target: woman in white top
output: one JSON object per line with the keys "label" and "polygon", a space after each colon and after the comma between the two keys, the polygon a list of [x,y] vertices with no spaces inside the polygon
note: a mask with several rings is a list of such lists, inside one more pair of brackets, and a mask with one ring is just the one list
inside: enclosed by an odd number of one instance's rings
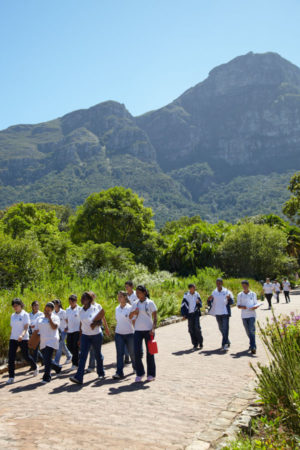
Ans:
{"label": "woman in white top", "polygon": [[136,318],[134,325],[135,332],[134,335],[135,362],[136,372],[137,375],[135,381],[140,382],[145,374],[144,366],[142,361],[143,353],[143,341],[145,341],[147,353],[147,381],[154,381],[156,374],[156,369],[154,355],[150,354],[148,350],[148,342],[155,333],[155,330],[157,322],[157,308],[154,302],[148,298],[149,294],[145,286],[139,285],[136,289],[136,293],[138,300],[131,307],[130,319]]}
{"label": "woman in white top", "polygon": [[55,350],[57,351],[59,347],[59,327],[60,321],[58,316],[54,312],[54,305],[52,301],[46,304],[44,311],[44,316],[39,318],[36,322],[36,328],[34,333],[38,333],[40,336],[40,346],[44,361],[44,373],[42,383],[45,384],[51,381],[51,369],[53,369],[58,375],[61,371],[61,367],[52,360],[53,354]]}
{"label": "woman in white top", "polygon": [[116,322],[115,337],[115,341],[117,356],[117,368],[116,373],[112,378],[117,379],[124,378],[124,371],[123,373],[124,363],[125,347],[127,347],[132,362],[133,370],[134,368],[134,330],[133,326],[132,321],[129,317],[131,310],[131,305],[128,298],[127,293],[123,291],[119,291],[118,296],[119,306],[116,307],[115,314]]}
{"label": "woman in white top", "polygon": [[283,288],[283,292],[285,297],[286,303],[289,303],[290,301],[290,291],[291,287],[290,283],[287,278],[284,278],[282,282]]}
{"label": "woman in white top", "polygon": [[[39,309],[39,302],[37,301],[33,301],[31,305],[32,309],[33,310],[29,313],[30,321],[29,332],[30,336],[32,335],[35,330],[37,320],[45,315]],[[34,360],[37,364],[38,358],[43,364],[43,358],[42,354],[39,349],[39,345],[33,350],[32,355]]]}
{"label": "woman in white top", "polygon": [[34,376],[38,376],[39,370],[36,363],[32,357],[29,353],[28,346],[29,334],[28,330],[30,322],[29,315],[28,313],[24,311],[24,304],[19,298],[15,298],[12,302],[12,306],[15,312],[11,316],[10,327],[11,325],[11,332],[9,344],[8,366],[9,368],[9,376],[8,380],[6,384],[11,384],[14,382],[15,370],[15,361],[17,349],[19,346],[21,349],[22,355],[25,360],[31,365],[31,368],[34,372]]}
{"label": "woman in white top", "polygon": [[61,301],[59,299],[53,300],[55,311],[54,313],[58,316],[60,320],[59,331],[60,335],[59,348],[56,353],[54,362],[59,365],[62,353],[66,354],[66,359],[65,364],[67,364],[71,363],[72,359],[72,355],[67,346],[65,342],[66,337],[67,335],[67,331],[66,312],[62,307]]}
{"label": "woman in white top", "polygon": [[84,371],[86,362],[91,345],[94,350],[97,366],[98,379],[103,380],[105,375],[103,365],[103,361],[101,357],[101,349],[103,337],[100,324],[105,314],[105,312],[99,304],[97,306],[92,304],[93,298],[89,292],[84,292],[81,298],[82,308],[79,313],[80,317],[81,325],[80,350],[79,366],[75,376],[70,377],[70,379],[73,383],[82,384],[83,382]]}
{"label": "woman in white top", "polygon": [[281,288],[280,283],[276,280],[274,280],[274,287],[277,300],[277,302],[278,304],[280,299],[279,295],[280,297]]}
{"label": "woman in white top", "polygon": [[267,278],[266,281],[263,286],[264,293],[265,297],[267,300],[269,307],[268,309],[271,309],[272,298],[274,290],[274,285],[271,283],[269,278]]}

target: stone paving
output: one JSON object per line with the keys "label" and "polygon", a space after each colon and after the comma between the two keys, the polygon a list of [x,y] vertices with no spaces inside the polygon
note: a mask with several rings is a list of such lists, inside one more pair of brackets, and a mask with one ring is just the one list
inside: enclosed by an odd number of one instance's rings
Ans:
{"label": "stone paving", "polygon": [[[160,449],[209,448],[207,442],[214,440],[214,431],[225,428],[239,411],[243,409],[253,394],[249,389],[249,381],[253,383],[254,375],[249,362],[267,362],[268,358],[262,344],[258,341],[258,352],[255,357],[244,351],[248,348],[248,339],[243,328],[239,310],[233,307],[230,328],[231,349],[227,354],[219,351],[221,339],[214,317],[206,316],[201,318],[204,341],[203,351],[192,352],[186,321],[157,329],[159,352],[156,358],[157,366],[157,378],[155,382],[134,384],[134,375],[129,367],[125,368],[126,378],[121,381],[114,381],[111,377],[115,371],[115,348],[113,342],[103,347],[107,379],[102,382],[95,382],[96,373],[85,375],[83,387],[69,383],[67,368],[47,385],[40,385],[41,374],[38,378],[29,377],[25,368],[18,370],[14,385],[6,386],[7,373],[0,378],[0,449],[7,449],[113,449]],[[279,304],[274,304],[275,313],[281,313],[300,310],[300,295],[291,294],[291,304],[285,304],[282,295]],[[258,319],[262,321],[271,316],[265,304],[258,310]]]}

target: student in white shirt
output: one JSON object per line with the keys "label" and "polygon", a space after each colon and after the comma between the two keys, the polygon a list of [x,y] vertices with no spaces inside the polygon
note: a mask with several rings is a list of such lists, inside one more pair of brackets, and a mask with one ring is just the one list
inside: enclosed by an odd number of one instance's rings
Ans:
{"label": "student in white shirt", "polygon": [[142,361],[143,355],[143,341],[145,341],[147,353],[147,381],[151,381],[155,380],[156,373],[156,369],[154,355],[150,354],[148,348],[148,342],[155,333],[155,330],[157,322],[157,308],[154,302],[148,298],[149,294],[145,286],[140,285],[136,287],[136,292],[138,299],[131,307],[131,312],[129,316],[130,320],[135,318],[134,327],[135,331],[134,336],[135,364],[136,372],[136,382],[141,382],[145,372],[144,366]]}
{"label": "student in white shirt", "polygon": [[[136,292],[133,288],[133,282],[130,280],[129,280],[125,282],[125,289],[127,293],[128,299],[131,305],[133,305],[138,299],[136,293]],[[130,357],[126,344],[125,347],[125,352],[124,363],[126,364],[130,364]]]}
{"label": "student in white shirt", "polygon": [[277,302],[278,304],[280,300],[280,296],[281,288],[280,283],[276,280],[274,280],[274,283],[273,283],[276,296]]}
{"label": "student in white shirt", "polygon": [[283,287],[283,292],[285,297],[286,303],[289,303],[290,301],[290,293],[291,287],[290,283],[287,278],[284,278],[282,283]]}
{"label": "student in white shirt", "polygon": [[60,334],[59,347],[57,351],[54,359],[55,363],[59,365],[62,353],[66,354],[66,359],[65,364],[67,364],[71,363],[72,359],[72,355],[67,346],[65,342],[67,334],[67,329],[66,331],[67,326],[66,317],[66,312],[62,307],[61,301],[58,299],[54,300],[53,299],[53,303],[55,308],[54,314],[58,316],[60,320],[59,331]]}
{"label": "student in white shirt", "polygon": [[129,317],[132,307],[130,303],[126,292],[119,290],[118,297],[119,306],[116,307],[115,312],[116,323],[115,336],[115,341],[117,356],[117,367],[116,374],[112,377],[115,379],[119,379],[124,378],[124,374],[123,370],[124,366],[124,361],[125,347],[127,347],[129,354],[131,358],[133,368],[135,371],[134,364],[134,330],[133,326],[132,321]]}
{"label": "student in white shirt", "polygon": [[70,351],[72,355],[72,365],[71,370],[77,370],[78,366],[79,356],[79,350],[80,328],[80,317],[79,315],[81,307],[77,303],[77,296],[73,294],[69,298],[69,306],[66,310],[66,314],[67,346]]}
{"label": "student in white shirt", "polygon": [[250,341],[250,349],[252,354],[256,353],[255,325],[256,317],[256,310],[259,306],[257,299],[256,293],[249,289],[249,281],[245,280],[241,282],[243,290],[237,295],[237,307],[242,310],[241,313],[243,324]]}
{"label": "student in white shirt", "polygon": [[200,320],[202,303],[199,293],[197,292],[194,284],[189,284],[188,287],[189,291],[187,291],[184,295],[181,306],[181,311],[183,316],[188,319],[188,331],[189,331],[193,347],[193,350],[197,350],[198,346],[201,350],[203,347],[203,338],[200,324]]}
{"label": "student in white shirt", "polygon": [[[39,302],[37,301],[33,301],[31,305],[32,309],[32,310],[29,314],[30,322],[29,331],[30,337],[35,330],[36,323],[39,318],[44,316],[43,311],[42,313],[39,309]],[[39,349],[39,344],[32,352],[33,360],[37,363],[38,359],[42,362],[43,362],[43,358],[42,354]]]}
{"label": "student in white shirt", "polygon": [[79,314],[81,323],[80,353],[78,369],[75,376],[70,377],[70,381],[79,384],[83,384],[83,380],[85,365],[91,345],[93,347],[97,365],[98,380],[103,380],[105,376],[101,354],[101,349],[103,337],[102,330],[100,325],[105,313],[100,304],[97,306],[92,304],[93,298],[89,292],[83,292],[81,299],[82,307]]}
{"label": "student in white shirt", "polygon": [[271,309],[272,299],[273,294],[274,290],[274,285],[271,283],[269,278],[267,278],[266,281],[263,286],[264,293],[268,303],[269,307],[268,309]]}
{"label": "student in white shirt", "polygon": [[57,351],[59,347],[59,328],[60,320],[57,314],[54,313],[54,305],[52,301],[46,304],[44,311],[44,316],[37,319],[36,324],[36,328],[34,333],[38,333],[40,336],[40,346],[42,354],[43,354],[44,366],[45,367],[43,376],[42,383],[45,384],[51,381],[51,369],[53,369],[58,375],[61,371],[61,367],[52,360],[53,354],[55,350]]}
{"label": "student in white shirt", "polygon": [[29,334],[28,330],[30,322],[29,315],[28,313],[24,311],[24,304],[19,298],[15,298],[12,302],[12,306],[15,312],[11,316],[10,324],[11,328],[11,333],[9,343],[8,365],[9,371],[9,376],[8,380],[6,384],[11,384],[14,382],[15,372],[15,363],[16,353],[19,346],[21,349],[22,355],[25,360],[31,365],[31,370],[35,371],[32,375],[37,376],[39,372],[38,367],[32,356],[29,353],[28,346]]}

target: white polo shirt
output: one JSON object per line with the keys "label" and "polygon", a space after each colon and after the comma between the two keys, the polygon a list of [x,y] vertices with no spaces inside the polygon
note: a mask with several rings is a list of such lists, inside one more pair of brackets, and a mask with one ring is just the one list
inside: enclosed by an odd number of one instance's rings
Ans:
{"label": "white polo shirt", "polygon": [[[25,325],[30,324],[30,320],[29,315],[27,312],[22,309],[20,313],[13,313],[11,316],[10,324],[11,328],[11,332],[10,339],[14,340],[18,340],[19,337],[23,331]],[[28,329],[21,340],[28,340],[29,338],[29,334]]]}
{"label": "white polo shirt", "polygon": [[147,298],[142,302],[139,300],[134,303],[131,307],[131,312],[136,310],[138,308],[139,312],[138,316],[134,316],[134,318],[135,322],[134,327],[136,331],[149,331],[152,329],[153,325],[152,313],[156,311],[157,311],[157,307],[153,301]]}
{"label": "white polo shirt", "polygon": [[280,292],[281,289],[280,284],[279,282],[275,283],[274,282],[274,287],[276,292]]}
{"label": "white polo shirt", "polygon": [[220,292],[217,288],[212,292],[213,300],[211,308],[209,312],[209,314],[216,316],[217,315],[228,315],[228,312],[227,307],[228,301],[227,297],[229,294],[232,299],[233,299],[233,295],[231,291],[223,287],[222,286],[222,290]]}
{"label": "white polo shirt", "polygon": [[115,310],[115,314],[116,322],[117,323],[115,331],[116,333],[124,335],[129,334],[133,334],[134,332],[132,321],[129,317],[129,315],[132,309],[132,307],[130,304],[126,304],[123,308],[121,305],[117,306]]}
{"label": "white polo shirt", "polygon": [[283,291],[290,291],[291,286],[289,281],[287,280],[288,281],[283,281],[282,283],[283,287]]}
{"label": "white polo shirt", "polygon": [[44,313],[40,311],[36,312],[38,313],[33,314],[33,312],[31,312],[29,313],[30,321],[30,328],[33,330],[31,331],[35,331],[36,327],[36,323],[39,318],[44,317]]}
{"label": "white polo shirt", "polygon": [[[247,294],[243,292],[243,291],[238,294],[237,299],[237,306],[245,306],[249,308],[253,307],[258,304],[257,300],[257,296],[255,292],[254,292],[250,290]],[[242,319],[247,318],[256,317],[256,310],[244,309],[241,310],[241,315]]]}
{"label": "white polo shirt", "polygon": [[133,305],[135,301],[138,301],[138,298],[136,294],[136,291],[132,291],[134,292],[130,295],[128,295],[128,298],[131,305]]}
{"label": "white polo shirt", "polygon": [[189,309],[189,313],[194,313],[196,309],[197,300],[201,300],[199,293],[196,290],[194,294],[191,294],[189,291],[184,294],[184,299],[186,299],[188,303]]}
{"label": "white polo shirt", "polygon": [[64,331],[67,326],[66,317],[66,311],[61,308],[57,314],[55,311],[52,313],[59,317],[60,323],[59,327],[60,331]]}
{"label": "white polo shirt", "polygon": [[95,317],[102,309],[101,305],[97,304],[98,305],[92,304],[91,304],[89,308],[85,311],[82,307],[79,313],[81,324],[81,326],[82,334],[89,335],[89,336],[93,335],[102,334],[102,330],[100,326],[98,324],[93,330],[90,325]]}
{"label": "white polo shirt", "polygon": [[53,312],[51,315],[51,318],[54,324],[59,325],[55,330],[50,326],[49,319],[45,317],[41,317],[37,320],[36,324],[36,328],[40,335],[40,348],[43,349],[48,346],[58,351],[59,345],[59,329],[60,321],[58,315]]}
{"label": "white polo shirt", "polygon": [[76,307],[72,309],[70,305],[66,310],[66,317],[67,321],[68,333],[78,332],[80,329],[80,319],[79,315],[81,308],[80,306],[76,305]]}
{"label": "white polo shirt", "polygon": [[272,294],[274,289],[274,285],[271,283],[264,283],[263,288],[265,294]]}

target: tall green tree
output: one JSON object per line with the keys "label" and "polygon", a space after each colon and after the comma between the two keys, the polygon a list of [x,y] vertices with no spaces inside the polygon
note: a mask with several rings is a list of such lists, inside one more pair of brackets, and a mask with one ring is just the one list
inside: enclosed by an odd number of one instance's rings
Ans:
{"label": "tall green tree", "polygon": [[299,225],[300,223],[300,172],[298,172],[291,178],[290,183],[288,188],[292,194],[291,198],[285,203],[283,210],[284,214],[288,217],[294,222]]}

